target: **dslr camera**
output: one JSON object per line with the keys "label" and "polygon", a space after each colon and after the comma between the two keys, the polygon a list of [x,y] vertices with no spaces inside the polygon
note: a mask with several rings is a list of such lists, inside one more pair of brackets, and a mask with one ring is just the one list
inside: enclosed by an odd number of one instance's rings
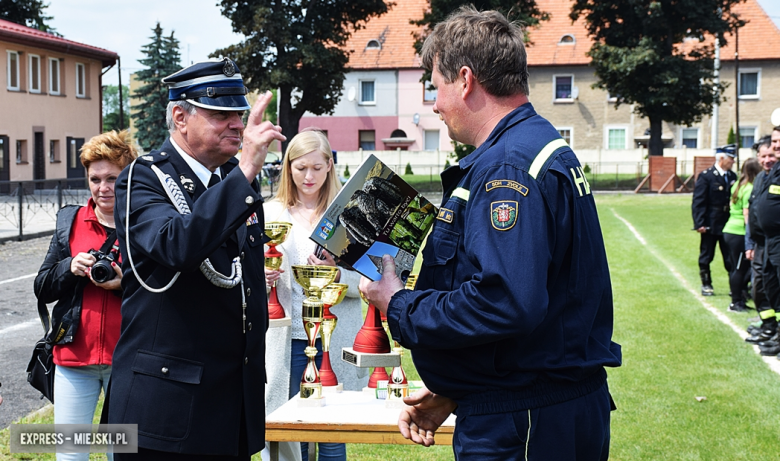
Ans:
{"label": "dslr camera", "polygon": [[116,261],[116,253],[113,249],[107,254],[99,250],[90,249],[89,254],[96,258],[96,262],[90,269],[91,277],[95,282],[102,283],[106,282],[115,278],[116,274],[111,264]]}

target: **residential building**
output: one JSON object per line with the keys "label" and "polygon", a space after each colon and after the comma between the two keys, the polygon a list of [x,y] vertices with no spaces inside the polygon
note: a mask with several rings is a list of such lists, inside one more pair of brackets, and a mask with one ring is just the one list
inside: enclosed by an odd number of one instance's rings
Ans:
{"label": "residential building", "polygon": [[369,21],[366,27],[355,32],[348,43],[347,48],[351,53],[342,96],[332,115],[318,116],[308,113],[304,114],[300,122],[300,129],[315,126],[326,131],[333,148],[340,151],[374,150],[451,151],[452,147],[445,125],[432,110],[436,95],[435,89],[431,92],[421,80],[423,72],[413,46],[415,40],[413,33],[420,31],[419,27],[410,24],[410,20],[420,19],[429,7],[427,0],[404,0],[394,4],[385,15]]}
{"label": "residential building", "polygon": [[[421,31],[409,21],[421,18],[428,5],[427,0],[406,0],[396,3],[387,14],[370,21],[365,28],[354,33],[348,46],[352,53],[341,99],[332,116],[317,116],[307,113],[301,120],[301,127],[316,126],[326,130],[336,150],[390,150],[398,148],[413,150],[452,149],[445,125],[431,111],[436,92],[428,92],[420,81],[422,74],[419,59],[413,51],[414,33]],[[557,127],[561,134],[578,152],[593,151],[592,156],[602,158],[601,151],[631,150],[648,145],[649,121],[635,113],[629,104],[616,105],[616,100],[604,90],[593,88],[597,80],[587,54],[593,43],[581,18],[574,22],[568,17],[574,0],[536,0],[540,10],[550,14],[550,19],[528,30],[529,37],[528,54],[530,99],[536,110]],[[666,148],[708,149],[725,143],[729,129],[735,126],[737,103],[739,108],[739,130],[742,145],[747,148],[762,135],[771,132],[770,114],[780,106],[780,31],[755,0],[747,0],[734,8],[747,23],[739,32],[739,85],[736,84],[735,63],[736,38],[727,35],[728,44],[720,50],[720,81],[727,85],[725,102],[718,107],[716,119],[709,115],[690,127],[663,122],[662,138]]]}
{"label": "residential building", "polygon": [[68,40],[57,36],[0,19],[0,81],[4,81],[4,88],[0,87],[0,181],[84,177],[84,169],[79,160],[79,150],[84,141],[102,132],[102,72],[104,68],[114,65],[118,57],[116,53],[97,47]]}

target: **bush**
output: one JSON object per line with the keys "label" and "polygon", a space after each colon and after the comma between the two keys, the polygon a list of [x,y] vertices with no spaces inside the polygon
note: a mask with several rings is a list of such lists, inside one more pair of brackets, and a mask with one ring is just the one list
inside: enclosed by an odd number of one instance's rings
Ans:
{"label": "bush", "polygon": [[589,164],[585,164],[584,168],[583,169],[584,173],[588,174],[589,173],[591,172],[591,166],[590,168]]}
{"label": "bush", "polygon": [[344,173],[343,174],[344,178],[349,178],[350,176],[349,168],[347,164],[345,167]]}
{"label": "bush", "polygon": [[445,164],[444,165],[444,170],[448,169],[451,165],[449,161],[450,160],[446,160]]}
{"label": "bush", "polygon": [[727,137],[727,144],[732,144],[736,143],[736,137],[733,126],[732,126],[729,131]]}
{"label": "bush", "polygon": [[414,174],[412,170],[411,164],[408,162],[405,169],[405,174],[408,175],[412,175]]}

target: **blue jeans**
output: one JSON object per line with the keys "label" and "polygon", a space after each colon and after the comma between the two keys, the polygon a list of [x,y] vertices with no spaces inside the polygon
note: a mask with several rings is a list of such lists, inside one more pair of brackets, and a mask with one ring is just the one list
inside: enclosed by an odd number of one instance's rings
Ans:
{"label": "blue jeans", "polygon": [[[101,388],[106,392],[110,379],[111,365],[96,365],[76,367],[61,366],[57,365],[55,369],[54,394],[55,394],[54,419],[54,424],[92,424]],[[57,461],[88,461],[89,453],[68,454],[56,453]],[[108,461],[113,461],[113,454],[107,453]]]}
{"label": "blue jeans", "polygon": [[[308,342],[305,340],[299,340],[293,339],[291,347],[290,382],[289,393],[290,399],[300,392],[300,384],[305,369],[308,362],[308,358],[304,352]],[[319,461],[346,461],[346,445],[342,443],[318,443],[318,457]],[[322,352],[321,339],[317,339],[316,342],[318,353],[315,359],[318,369],[321,365],[322,357]],[[308,442],[301,442],[302,461],[308,461]]]}

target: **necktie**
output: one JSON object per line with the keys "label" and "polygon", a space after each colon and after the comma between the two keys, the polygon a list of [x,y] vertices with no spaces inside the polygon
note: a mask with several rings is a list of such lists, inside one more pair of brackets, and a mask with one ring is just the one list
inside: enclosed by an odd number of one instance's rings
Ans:
{"label": "necktie", "polygon": [[214,173],[213,173],[210,178],[208,185],[208,188],[210,188],[215,185],[219,183],[221,181],[220,176]]}

